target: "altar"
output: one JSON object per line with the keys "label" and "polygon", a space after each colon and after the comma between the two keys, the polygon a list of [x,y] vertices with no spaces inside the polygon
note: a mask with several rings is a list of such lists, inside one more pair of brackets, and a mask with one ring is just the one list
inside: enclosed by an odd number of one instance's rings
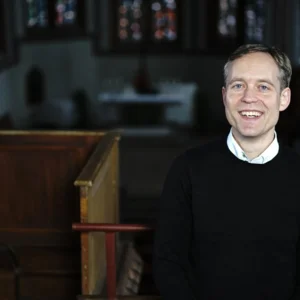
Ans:
{"label": "altar", "polygon": [[172,106],[177,106],[181,105],[182,101],[182,95],[170,94],[140,94],[134,93],[130,94],[122,93],[100,93],[98,100],[100,100],[104,106],[113,106],[117,110],[119,122],[120,125],[131,126],[142,126],[161,125],[165,125],[166,123],[165,117],[166,109]]}

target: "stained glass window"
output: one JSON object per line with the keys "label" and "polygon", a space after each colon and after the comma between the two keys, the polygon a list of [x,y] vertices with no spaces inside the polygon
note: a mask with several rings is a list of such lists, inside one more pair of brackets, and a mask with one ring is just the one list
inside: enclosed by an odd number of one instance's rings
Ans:
{"label": "stained glass window", "polygon": [[141,41],[144,36],[142,20],[143,14],[142,3],[143,5],[143,0],[121,0],[118,9],[118,36],[121,41]]}
{"label": "stained glass window", "polygon": [[247,42],[263,42],[264,38],[265,18],[266,4],[264,0],[247,0],[245,10],[245,35]]}
{"label": "stained glass window", "polygon": [[27,27],[31,28],[34,27],[46,27],[48,24],[48,17],[47,0],[26,0],[27,4]]}
{"label": "stained glass window", "polygon": [[56,12],[55,24],[59,26],[61,25],[70,24],[74,24],[76,21],[77,1],[75,0],[57,0],[55,6],[55,14]]}
{"label": "stained glass window", "polygon": [[152,0],[151,6],[152,14],[152,38],[156,41],[172,41],[176,40],[178,35],[177,20],[178,19],[177,14],[177,5],[176,0]]}
{"label": "stained glass window", "polygon": [[218,31],[220,35],[226,37],[235,38],[237,34],[237,18],[236,20],[237,12],[237,0],[219,0],[219,10],[218,27]]}

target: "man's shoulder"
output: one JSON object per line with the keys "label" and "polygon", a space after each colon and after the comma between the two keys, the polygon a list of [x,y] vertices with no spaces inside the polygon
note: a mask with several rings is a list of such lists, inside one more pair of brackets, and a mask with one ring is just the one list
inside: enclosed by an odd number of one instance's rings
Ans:
{"label": "man's shoulder", "polygon": [[200,145],[191,147],[187,149],[182,153],[181,153],[179,157],[183,158],[183,156],[186,161],[193,163],[193,162],[201,160],[201,161],[210,159],[211,158],[215,160],[216,159],[227,151],[226,137],[218,137],[206,142],[205,142]]}

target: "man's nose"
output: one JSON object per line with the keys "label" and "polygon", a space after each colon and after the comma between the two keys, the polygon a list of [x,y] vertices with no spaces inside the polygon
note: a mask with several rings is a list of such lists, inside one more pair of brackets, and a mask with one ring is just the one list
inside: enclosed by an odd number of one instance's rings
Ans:
{"label": "man's nose", "polygon": [[242,101],[251,103],[252,102],[256,102],[257,100],[255,91],[251,88],[250,89],[249,87],[245,89],[244,94],[242,100]]}

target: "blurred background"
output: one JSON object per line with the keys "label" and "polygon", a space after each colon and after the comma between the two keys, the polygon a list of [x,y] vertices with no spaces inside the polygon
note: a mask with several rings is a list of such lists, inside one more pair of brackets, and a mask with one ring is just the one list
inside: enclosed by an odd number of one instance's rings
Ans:
{"label": "blurred background", "polygon": [[[1,0],[0,79],[0,103],[1,129],[106,130],[122,128],[121,171],[125,173],[120,180],[128,192],[135,196],[158,195],[163,177],[171,159],[185,148],[228,132],[229,127],[225,118],[221,95],[223,80],[223,66],[229,54],[239,45],[245,43],[264,43],[278,46],[288,54],[293,63],[292,104],[282,115],[277,129],[283,141],[297,148],[297,138],[299,130],[299,87],[300,41],[300,3],[296,0],[208,0],[20,0]],[[127,173],[128,163],[134,154],[137,169]],[[153,163],[162,168],[161,172],[152,170]],[[144,183],[136,184],[136,180],[142,180],[145,175]],[[139,149],[136,154],[133,149]]]}
{"label": "blurred background", "polygon": [[93,129],[119,127],[127,127],[129,135],[136,127],[145,127],[137,133],[151,134],[150,127],[161,135],[173,126],[205,133],[221,131],[226,124],[221,97],[221,89],[223,82],[222,69],[229,53],[242,43],[265,43],[278,46],[290,56],[296,73],[300,62],[299,21],[300,1],[266,0],[184,0],[123,0],[76,0],[72,1],[56,0],[2,0],[1,15],[0,66],[0,115],[9,114],[15,128],[21,129],[50,127],[59,129],[82,128]]}
{"label": "blurred background", "polygon": [[246,43],[262,43],[278,46],[289,55],[293,65],[292,92],[292,102],[287,111],[282,114],[277,129],[281,141],[299,150],[300,128],[300,0],[67,0],[0,0],[0,129],[13,130],[85,130],[100,131],[123,129],[120,144],[120,201],[122,222],[154,222],[159,197],[164,178],[173,158],[187,148],[204,143],[228,132],[229,128],[225,117],[221,94],[223,82],[223,67],[229,54],[240,45]]}

